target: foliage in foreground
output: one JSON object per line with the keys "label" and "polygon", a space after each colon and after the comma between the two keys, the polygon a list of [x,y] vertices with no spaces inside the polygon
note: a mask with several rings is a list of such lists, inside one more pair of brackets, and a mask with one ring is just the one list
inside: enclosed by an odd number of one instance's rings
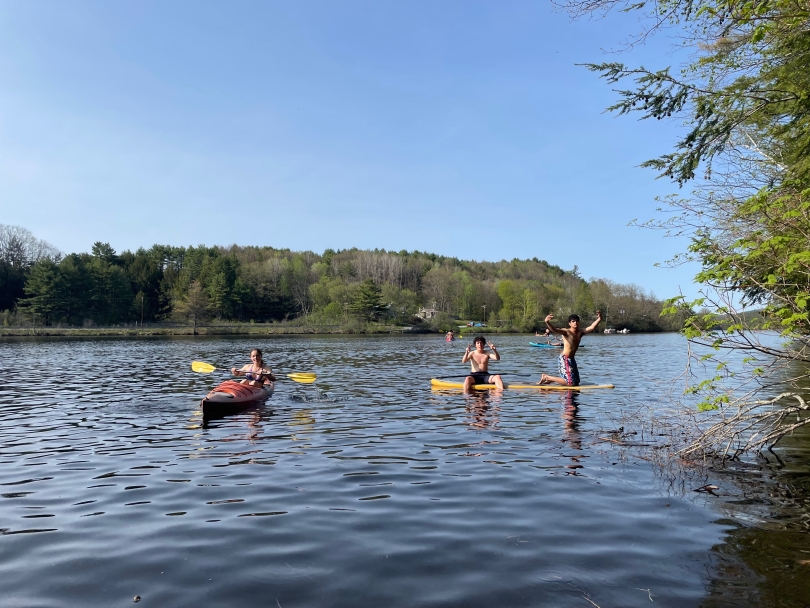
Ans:
{"label": "foliage in foreground", "polygon": [[[671,196],[666,201],[671,217],[644,225],[691,237],[689,250],[670,262],[698,261],[703,268],[696,278],[704,287],[702,298],[687,305],[691,310],[707,306],[714,312],[692,316],[686,323],[686,335],[697,344],[712,349],[697,359],[715,366],[717,374],[692,386],[690,391],[702,395],[701,409],[712,412],[691,452],[730,453],[772,445],[797,426],[810,421],[802,395],[807,374],[810,289],[810,23],[810,4],[805,0],[660,0],[638,2],[619,0],[568,0],[564,6],[577,17],[616,9],[643,12],[648,20],[642,38],[664,29],[673,28],[694,55],[680,70],[635,68],[616,62],[589,65],[611,84],[634,80],[632,88],[618,90],[619,101],[609,109],[620,114],[639,113],[642,119],[682,118],[685,129],[671,152],[644,163],[681,186],[689,181],[696,184],[692,197]],[[752,331],[745,308],[762,308],[758,328],[779,332],[785,345],[764,344]],[[728,354],[747,352],[748,373],[729,373]],[[790,424],[779,412],[784,402],[791,413]],[[672,299],[673,310],[682,311],[683,298]],[[729,320],[722,331],[717,331],[718,322]]]}

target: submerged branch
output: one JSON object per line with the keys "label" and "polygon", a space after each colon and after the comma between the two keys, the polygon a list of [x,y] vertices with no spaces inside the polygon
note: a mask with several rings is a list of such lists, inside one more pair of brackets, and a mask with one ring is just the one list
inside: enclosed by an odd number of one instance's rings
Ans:
{"label": "submerged branch", "polygon": [[[726,458],[729,452],[733,451],[735,457],[744,452],[758,451],[774,445],[785,436],[810,422],[810,416],[801,417],[801,412],[807,412],[810,408],[802,396],[794,392],[785,392],[770,399],[738,402],[736,406],[729,406],[719,414],[720,420],[700,431],[699,435],[683,448],[675,453],[680,456],[700,456],[709,457],[721,455]],[[786,399],[795,399],[799,404],[776,408],[764,409]],[[795,413],[797,421],[791,424],[785,424],[786,420]],[[736,407],[736,411],[730,416],[726,415],[728,410]]]}

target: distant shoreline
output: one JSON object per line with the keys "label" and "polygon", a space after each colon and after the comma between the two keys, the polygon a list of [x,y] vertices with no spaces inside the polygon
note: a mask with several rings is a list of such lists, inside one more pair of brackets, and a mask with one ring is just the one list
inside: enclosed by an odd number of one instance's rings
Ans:
{"label": "distant shoreline", "polygon": [[[197,336],[267,335],[337,334],[378,334],[401,333],[442,333],[428,329],[386,326],[358,328],[319,326],[289,326],[266,324],[231,324],[227,325],[197,327]],[[7,337],[110,337],[191,336],[195,335],[192,326],[177,326],[165,327],[156,326],[152,327],[92,327],[88,328],[68,327],[0,327],[0,339]]]}
{"label": "distant shoreline", "polygon": [[[423,334],[444,335],[446,331],[427,327],[412,326],[408,327],[376,325],[372,324],[365,326],[342,326],[263,324],[244,323],[201,326],[196,329],[199,336],[333,335],[408,334]],[[0,338],[37,337],[132,337],[189,336],[195,335],[192,327],[179,325],[162,326],[156,324],[144,327],[0,327]],[[454,330],[457,338],[461,335],[466,337],[483,334],[522,334],[533,336],[531,332],[519,331],[513,328],[491,327],[468,327]]]}

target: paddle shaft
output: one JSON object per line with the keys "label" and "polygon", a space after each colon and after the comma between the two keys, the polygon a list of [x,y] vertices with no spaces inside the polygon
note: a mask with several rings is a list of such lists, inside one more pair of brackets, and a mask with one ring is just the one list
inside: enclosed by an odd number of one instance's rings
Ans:
{"label": "paddle shaft", "polygon": [[[232,373],[232,369],[218,368],[208,363],[197,361],[192,361],[192,370],[198,373],[212,373],[216,371],[226,371]],[[295,382],[307,384],[314,383],[317,376],[313,373],[294,372],[286,375],[287,378]],[[248,370],[237,370],[238,372],[249,373],[264,377],[271,377],[275,380],[283,379],[283,376],[277,376],[273,374],[265,372],[252,372]],[[234,375],[238,377],[239,373]]]}
{"label": "paddle shaft", "polygon": [[[264,377],[272,377],[272,382],[288,379],[294,382],[303,384],[307,384],[314,383],[315,379],[313,376],[312,378],[306,377],[297,377],[295,373],[286,375],[277,376],[273,374],[263,373],[249,372],[245,372]],[[235,377],[239,377],[238,373]]]}
{"label": "paddle shaft", "polygon": [[[470,373],[470,374],[458,375],[444,376],[436,377],[434,378],[439,380],[452,378],[465,378],[474,375]],[[501,375],[499,376],[507,375],[511,375],[507,372],[503,373],[497,372],[498,373],[490,372],[481,372],[481,374],[496,375]],[[520,377],[531,378],[531,376],[525,376],[517,375]]]}
{"label": "paddle shaft", "polygon": [[251,372],[243,370],[237,370],[238,373],[235,373],[231,370],[226,370],[236,377],[243,376],[247,376],[247,374],[250,374],[264,378],[267,377],[273,382],[280,379],[273,374],[268,372]]}

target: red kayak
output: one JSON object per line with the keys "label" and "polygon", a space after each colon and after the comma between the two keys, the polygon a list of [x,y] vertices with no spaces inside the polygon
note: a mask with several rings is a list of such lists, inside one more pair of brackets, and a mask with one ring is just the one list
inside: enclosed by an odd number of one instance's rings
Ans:
{"label": "red kayak", "polygon": [[200,402],[205,417],[225,415],[235,413],[254,405],[260,404],[272,394],[274,386],[271,382],[263,387],[256,387],[231,380],[227,380],[217,386]]}

